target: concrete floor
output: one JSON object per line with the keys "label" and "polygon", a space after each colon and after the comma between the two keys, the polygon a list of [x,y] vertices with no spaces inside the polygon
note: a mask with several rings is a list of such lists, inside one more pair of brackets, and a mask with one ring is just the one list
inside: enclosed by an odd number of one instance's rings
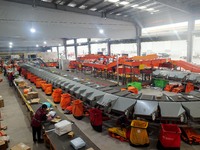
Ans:
{"label": "concrete floor", "polygon": [[[22,142],[30,146],[32,150],[45,150],[47,149],[44,144],[34,144],[32,140],[32,136],[31,131],[30,122],[27,115],[26,110],[27,112],[26,107],[22,105],[22,100],[18,97],[16,92],[13,87],[9,87],[7,80],[1,75],[0,74],[0,78],[3,78],[4,80],[0,85],[0,95],[2,95],[4,99],[5,105],[5,107],[1,109],[3,119],[2,123],[3,125],[7,125],[8,128],[6,132],[9,136],[10,138],[9,149],[14,145],[20,142]],[[153,126],[148,129],[150,137],[150,146],[146,148],[138,148],[132,147],[128,144],[130,143],[122,142],[118,140],[110,137],[107,132],[106,127],[104,127],[104,129],[102,133],[98,133],[94,131],[89,123],[89,119],[86,117],[82,120],[77,120],[71,115],[65,115],[71,120],[75,122],[76,124],[100,149],[105,150],[113,149],[118,150],[155,150],[156,148],[157,139],[158,133],[158,127]],[[199,150],[200,146],[199,145],[191,146],[183,142],[181,142],[181,150]],[[47,98],[51,99],[51,96],[47,96],[39,89],[36,90],[43,96]],[[60,109],[59,107],[60,111],[63,111]]]}

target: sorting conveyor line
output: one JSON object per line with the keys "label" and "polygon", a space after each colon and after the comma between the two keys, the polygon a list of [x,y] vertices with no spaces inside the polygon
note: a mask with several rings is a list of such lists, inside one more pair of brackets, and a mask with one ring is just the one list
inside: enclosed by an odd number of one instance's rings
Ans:
{"label": "sorting conveyor line", "polygon": [[73,86],[77,83],[73,81],[69,81],[71,82],[65,86],[64,90],[65,92],[69,92],[69,89],[73,87]]}
{"label": "sorting conveyor line", "polygon": [[154,100],[154,95],[148,95],[142,94],[139,99],[146,100]]}
{"label": "sorting conveyor line", "polygon": [[179,95],[169,96],[169,100],[175,102],[183,102],[187,101],[185,98],[184,99],[180,93]]}
{"label": "sorting conveyor line", "polygon": [[95,88],[97,89],[104,92],[114,89],[110,87],[98,87],[100,88]]}
{"label": "sorting conveyor line", "polygon": [[100,100],[97,101],[97,105],[98,104],[102,106],[109,106],[112,102],[116,101],[119,97],[111,94],[106,93],[105,95],[98,99]]}
{"label": "sorting conveyor line", "polygon": [[120,97],[124,97],[130,94],[131,93],[127,90],[123,91],[121,91],[114,94]]}
{"label": "sorting conveyor line", "polygon": [[185,94],[181,96],[188,101],[200,101],[200,98],[197,97],[189,94]]}
{"label": "sorting conveyor line", "polygon": [[187,80],[189,81],[196,82],[197,78],[200,78],[200,74],[194,73],[190,73],[192,74],[188,75]]}
{"label": "sorting conveyor line", "polygon": [[[133,94],[126,91],[120,91],[110,87],[101,87],[97,84],[90,82],[86,82],[79,80],[73,81],[73,78],[64,77],[32,66],[26,65],[25,64],[24,68],[38,76],[46,80],[49,82],[53,83],[57,86],[59,86],[67,91],[70,91],[79,96],[84,100],[88,102],[91,106],[95,106],[97,104],[103,106],[108,110],[109,106],[113,111],[124,112],[130,107],[134,107],[134,114],[132,115],[139,116],[144,116],[149,117],[154,114],[158,113],[158,106],[160,109],[161,117],[171,119],[177,118],[175,119],[180,119],[182,115],[184,115],[186,111],[189,112],[191,118],[196,119],[200,118],[198,113],[195,112],[197,107],[199,107],[200,99],[200,91],[194,91],[188,94],[199,98],[197,99],[188,99],[187,95],[178,94],[178,95],[163,95],[158,98],[156,96],[139,94]],[[159,71],[159,75],[164,75],[168,76],[167,72],[169,73],[169,71],[163,71]],[[99,90],[103,88],[103,91]]]}
{"label": "sorting conveyor line", "polygon": [[70,94],[74,94],[74,92],[80,88],[81,84],[76,82],[75,84],[74,82],[74,86],[69,89],[70,93]]}
{"label": "sorting conveyor line", "polygon": [[199,121],[200,119],[200,110],[199,112],[200,106],[200,102],[191,102],[193,103],[187,102],[182,102],[182,106],[184,107],[187,112],[187,113],[190,117],[190,119],[191,117],[193,121]]}
{"label": "sorting conveyor line", "polygon": [[112,90],[104,91],[107,93],[117,95],[115,94],[120,92],[120,90],[115,89],[110,89]]}
{"label": "sorting conveyor line", "polygon": [[128,98],[120,97],[119,97],[112,106],[111,109],[113,111],[115,111],[125,113],[126,111],[130,111],[134,106],[136,102],[136,100]]}
{"label": "sorting conveyor line", "polygon": [[185,109],[182,107],[181,102],[159,102],[159,106],[161,115],[161,118],[168,118],[181,119],[182,115],[184,118],[185,113]]}
{"label": "sorting conveyor line", "polygon": [[81,85],[79,89],[78,89],[74,92],[76,97],[79,98],[80,98],[81,93],[85,92],[87,88],[87,86],[83,85]]}
{"label": "sorting conveyor line", "polygon": [[136,102],[134,109],[135,110],[134,113],[135,116],[147,116],[149,117],[157,113],[158,109],[158,102],[154,101],[141,100],[137,100],[137,104]]}
{"label": "sorting conveyor line", "polygon": [[89,103],[93,106],[95,106],[97,101],[107,93],[97,90],[92,90],[92,92],[87,90],[85,90],[89,92],[87,95],[86,100],[91,101]]}
{"label": "sorting conveyor line", "polygon": [[189,94],[197,97],[200,98],[200,91],[191,91]]}

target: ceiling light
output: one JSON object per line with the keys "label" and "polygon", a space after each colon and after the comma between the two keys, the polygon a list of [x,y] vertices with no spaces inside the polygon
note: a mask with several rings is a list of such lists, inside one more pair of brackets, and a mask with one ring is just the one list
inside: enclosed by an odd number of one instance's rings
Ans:
{"label": "ceiling light", "polygon": [[118,0],[108,0],[108,2],[113,2],[114,3],[120,1]]}
{"label": "ceiling light", "polygon": [[13,43],[11,42],[9,42],[9,45],[13,45]]}
{"label": "ceiling light", "polygon": [[99,31],[100,34],[103,34],[104,32],[103,28],[102,30],[101,28]]}
{"label": "ceiling light", "polygon": [[36,47],[39,47],[38,43],[37,45],[36,43]]}
{"label": "ceiling light", "polygon": [[120,14],[122,13],[119,13],[115,15],[119,16],[122,15]]}
{"label": "ceiling light", "polygon": [[36,32],[35,28],[32,27],[30,30],[31,33],[35,33]]}
{"label": "ceiling light", "polygon": [[12,45],[9,45],[9,48],[12,48]]}
{"label": "ceiling light", "polygon": [[144,6],[140,6],[140,7],[137,8],[139,9],[146,9],[148,7]]}
{"label": "ceiling light", "polygon": [[61,46],[61,44],[57,44],[60,46]]}
{"label": "ceiling light", "polygon": [[47,44],[47,42],[45,41],[42,43]]}
{"label": "ceiling light", "polygon": [[94,11],[98,10],[96,9],[98,8],[92,8],[89,10]]}
{"label": "ceiling light", "polygon": [[130,6],[134,8],[140,6],[137,4]]}
{"label": "ceiling light", "polygon": [[78,8],[82,9],[86,9],[87,6],[83,5]]}
{"label": "ceiling light", "polygon": [[125,5],[129,4],[130,3],[126,1],[123,1],[118,4]]}
{"label": "ceiling light", "polygon": [[145,10],[149,11],[154,11],[156,9],[152,8],[149,8]]}
{"label": "ceiling light", "polygon": [[156,13],[154,12],[159,12],[161,10],[156,10],[152,12]]}
{"label": "ceiling light", "polygon": [[74,3],[69,3],[68,6],[71,7],[75,7],[77,5]]}

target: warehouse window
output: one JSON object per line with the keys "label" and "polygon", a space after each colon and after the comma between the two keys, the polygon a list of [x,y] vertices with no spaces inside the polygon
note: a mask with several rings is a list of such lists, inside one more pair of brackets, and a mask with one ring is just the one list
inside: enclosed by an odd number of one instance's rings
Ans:
{"label": "warehouse window", "polygon": [[74,40],[67,40],[67,44],[74,44]]}
{"label": "warehouse window", "polygon": [[188,26],[188,22],[183,22],[179,23],[165,25],[152,27],[147,28],[143,28],[142,31],[142,36],[149,36],[156,35],[158,36],[168,34],[176,34],[178,32],[183,32],[187,31]]}
{"label": "warehouse window", "polygon": [[77,43],[86,43],[87,42],[87,38],[79,38],[78,40],[77,38]]}

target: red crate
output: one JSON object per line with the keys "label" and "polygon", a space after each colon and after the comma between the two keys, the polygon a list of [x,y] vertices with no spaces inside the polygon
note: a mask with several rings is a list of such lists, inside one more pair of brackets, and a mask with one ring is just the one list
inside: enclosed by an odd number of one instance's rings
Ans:
{"label": "red crate", "polygon": [[175,124],[161,124],[161,129],[159,137],[159,140],[161,144],[164,148],[180,148],[180,144],[181,140],[180,138],[181,132],[180,128]]}

